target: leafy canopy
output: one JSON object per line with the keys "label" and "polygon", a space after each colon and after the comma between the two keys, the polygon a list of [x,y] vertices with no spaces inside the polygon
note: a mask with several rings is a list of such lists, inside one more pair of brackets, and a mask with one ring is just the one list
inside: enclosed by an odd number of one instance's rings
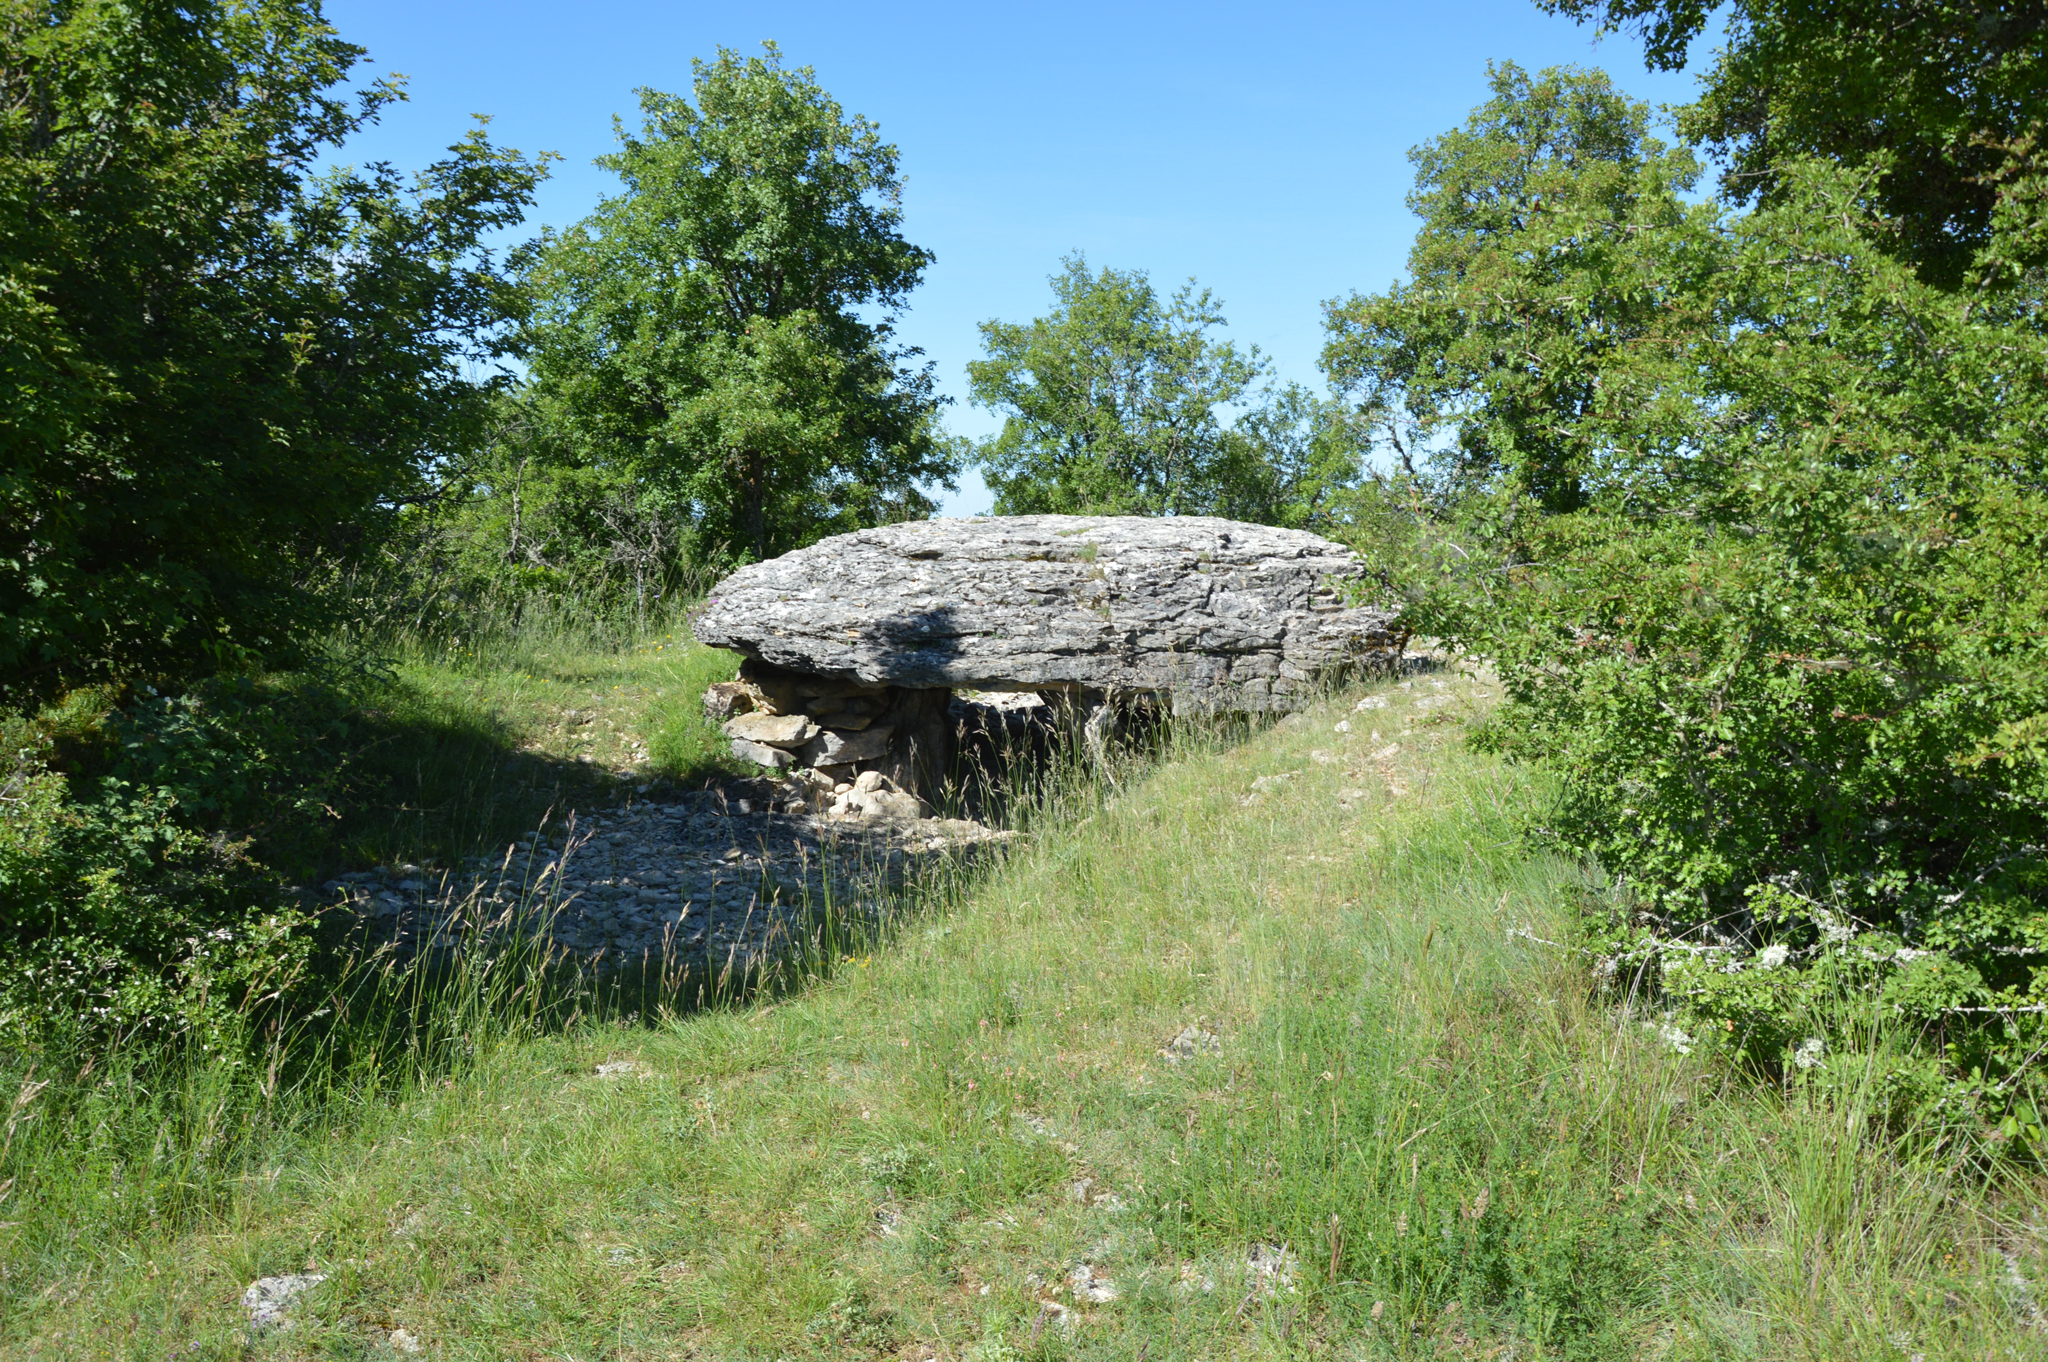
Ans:
{"label": "leafy canopy", "polygon": [[1255,347],[1244,353],[1215,334],[1225,323],[1219,302],[1191,281],[1163,300],[1143,271],[1095,270],[1077,253],[1051,279],[1054,310],[1026,325],[991,320],[981,325],[986,357],[967,366],[973,401],[1005,415],[1003,429],[976,450],[1000,513],[1217,514],[1301,524],[1327,514],[1332,494],[1357,475],[1341,414],[1299,388],[1289,388],[1237,423],[1225,422],[1224,409],[1246,402],[1269,368]]}
{"label": "leafy canopy", "polygon": [[363,54],[324,23],[317,0],[116,5],[85,0],[0,0],[0,471],[0,693],[48,692],[97,675],[174,676],[289,657],[328,618],[331,602],[309,588],[324,562],[351,553],[432,464],[475,443],[497,378],[489,368],[519,303],[481,240],[520,219],[543,167],[471,133],[409,184],[385,164],[314,174],[312,164],[400,93],[385,83],[348,100],[335,91]]}
{"label": "leafy canopy", "polygon": [[[2048,114],[2048,8],[2021,0],[1865,0],[1822,5],[1805,0],[1736,0],[1725,9],[1726,40],[1703,75],[1701,99],[1680,113],[1680,132],[1727,159],[1722,192],[1735,203],[1775,202],[1792,190],[1791,165],[1811,156],[1875,170],[1885,245],[1916,264],[1931,283],[1957,287],[2000,234],[2000,219],[2039,219],[2048,171],[2042,139]],[[1677,71],[1719,7],[1700,0],[1537,0],[1547,11],[1641,34],[1651,68]],[[2036,233],[2012,263],[2037,266],[2048,260],[2048,238]]]}
{"label": "leafy canopy", "polygon": [[919,485],[948,479],[957,466],[934,421],[939,403],[929,370],[901,367],[915,352],[894,347],[891,321],[932,257],[902,237],[897,152],[866,118],[846,115],[806,68],[785,69],[772,43],[763,56],[743,59],[729,49],[695,67],[694,100],[641,90],[642,131],[600,162],[624,183],[589,218],[532,254],[528,279],[537,304],[529,334],[533,398],[554,462],[599,469],[678,508],[707,552],[719,544],[761,558],[841,530],[930,511]]}
{"label": "leafy canopy", "polygon": [[[1407,203],[1423,221],[1409,255],[1409,282],[1325,305],[1324,370],[1370,431],[1413,477],[1428,465],[1443,477],[1446,491],[1484,495],[1495,518],[1507,525],[1522,502],[1546,513],[1581,509],[1609,469],[1615,452],[1593,437],[1585,419],[1615,395],[1609,372],[1667,334],[1693,325],[1689,289],[1713,254],[1706,237],[1668,230],[1713,214],[1681,200],[1698,172],[1693,157],[1652,137],[1648,107],[1617,92],[1604,72],[1559,67],[1531,76],[1511,63],[1491,68],[1492,97],[1458,128],[1411,151],[1417,181]],[[1702,255],[1648,264],[1641,242]]]}
{"label": "leafy canopy", "polygon": [[[1757,1060],[1778,1065],[1848,996],[1881,996],[1887,1016],[1942,1042],[1953,1109],[2009,1116],[2026,1108],[2048,989],[2048,712],[2048,351],[2037,290],[1958,293],[1934,286],[1894,250],[1900,228],[1867,169],[1813,160],[1780,163],[1781,187],[1748,216],[1684,200],[1694,163],[1647,140],[1643,114],[1584,73],[1503,74],[1471,126],[1419,153],[1415,284],[1332,308],[1328,364],[1385,422],[1421,432],[1417,503],[1451,553],[1417,554],[1408,574],[1439,568],[1410,621],[1493,660],[1510,695],[1486,741],[1560,771],[1565,795],[1551,828],[1569,847],[1595,857],[1624,891],[1616,943]],[[1525,138],[1523,129],[1575,126],[1552,116],[1561,99],[1617,115],[1575,124],[1628,135]]]}

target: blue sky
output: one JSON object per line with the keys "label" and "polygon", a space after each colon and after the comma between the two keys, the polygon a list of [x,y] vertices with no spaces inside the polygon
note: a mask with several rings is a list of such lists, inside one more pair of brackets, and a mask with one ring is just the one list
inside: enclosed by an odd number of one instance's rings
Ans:
{"label": "blue sky", "polygon": [[[790,65],[808,65],[846,109],[869,116],[902,151],[907,236],[937,255],[900,328],[938,367],[953,431],[980,436],[997,418],[965,403],[964,364],[979,354],[976,324],[991,317],[1023,321],[1045,310],[1059,257],[1078,248],[1095,264],[1147,270],[1167,288],[1192,275],[1223,299],[1232,337],[1269,352],[1282,378],[1317,383],[1321,301],[1357,289],[1380,289],[1400,275],[1414,223],[1403,202],[1411,181],[1407,148],[1459,122],[1485,96],[1487,60],[1605,66],[1625,90],[1657,103],[1691,98],[1692,77],[1645,73],[1636,44],[1544,15],[1528,0],[1422,4],[704,4],[623,0],[543,4],[517,0],[328,0],[328,18],[371,53],[367,72],[404,74],[411,96],[343,156],[421,167],[463,131],[472,112],[493,114],[493,139],[524,150],[561,153],[533,221],[561,226],[580,218],[616,183],[589,163],[613,145],[612,115],[633,116],[636,86],[688,91],[691,58],[776,40]],[[987,494],[970,472],[944,510],[962,515],[987,509]]]}

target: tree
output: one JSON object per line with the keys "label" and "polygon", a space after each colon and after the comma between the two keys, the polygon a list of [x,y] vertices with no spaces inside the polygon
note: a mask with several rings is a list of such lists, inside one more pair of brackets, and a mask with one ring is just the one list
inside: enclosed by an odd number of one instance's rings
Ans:
{"label": "tree", "polygon": [[[2048,165],[2042,140],[2048,120],[2048,7],[2022,0],[1871,0],[1824,4],[1803,0],[1736,0],[1726,11],[1726,40],[1702,78],[1702,98],[1680,114],[1681,132],[1726,157],[1722,191],[1733,203],[1776,202],[1788,189],[1787,167],[1802,157],[1822,157],[1874,169],[1889,244],[1937,286],[1957,287],[2008,223],[2038,222]],[[1720,8],[1703,0],[1537,0],[1548,11],[1641,34],[1651,69],[1681,70],[1691,46]],[[2048,240],[2033,232],[2009,265],[2037,266],[2048,260]]]}
{"label": "tree", "polygon": [[[1461,183],[1454,197],[1424,195],[1418,260],[1448,241],[1456,268],[1417,272],[1417,288],[1333,314],[1332,367],[1427,434],[1417,482],[1434,483],[1421,511],[1457,554],[1417,553],[1395,576],[1448,568],[1410,610],[1409,624],[1492,661],[1508,695],[1480,740],[1556,770],[1561,794],[1549,833],[1603,867],[1615,891],[1593,925],[1629,976],[1688,1004],[1753,1060],[1775,1065],[1817,1027],[1847,1042],[1880,995],[1886,1017],[1945,1046],[1946,1079],[1928,1063],[1899,1084],[2002,1119],[2048,1091],[2034,1066],[2048,1033],[2037,1011],[2048,991],[2048,670],[2048,332],[2036,290],[1945,291],[1893,253],[1900,231],[1867,169],[1808,159],[1780,163],[1781,188],[1748,215],[1682,200],[1690,160],[1656,152],[1556,157],[1536,175],[1512,136],[1463,142],[1452,162],[1421,155],[1422,185]],[[1550,101],[1542,81],[1497,92],[1474,123],[1507,131],[1540,125]],[[1470,204],[1515,210],[1466,235]],[[1489,452],[1488,477],[1464,478],[1473,447]]]}
{"label": "tree", "polygon": [[1264,393],[1262,402],[1239,415],[1230,447],[1234,463],[1221,478],[1213,513],[1229,518],[1335,534],[1349,524],[1359,508],[1353,495],[1360,481],[1363,440],[1352,407],[1342,400],[1321,396],[1301,385],[1290,383]]}
{"label": "tree", "polygon": [[1163,302],[1143,271],[1091,270],[1078,253],[1050,280],[1057,305],[1050,314],[1025,325],[990,320],[980,326],[987,358],[968,364],[971,395],[977,404],[1005,414],[1004,427],[974,455],[996,495],[997,513],[1175,514],[1208,512],[1228,498],[1252,459],[1243,435],[1224,424],[1217,410],[1242,400],[1267,369],[1256,348],[1245,354],[1210,333],[1225,324],[1218,301],[1191,281]]}
{"label": "tree", "polygon": [[846,115],[805,68],[786,70],[773,44],[747,60],[722,48],[715,62],[695,62],[694,104],[671,94],[641,90],[642,131],[599,162],[624,182],[588,219],[533,252],[528,276],[537,307],[528,335],[533,398],[555,459],[609,469],[686,513],[704,550],[722,544],[761,558],[839,531],[932,509],[918,486],[950,478],[958,466],[935,421],[939,404],[930,370],[901,367],[916,351],[894,348],[891,322],[932,257],[902,237],[897,152],[864,117]]}
{"label": "tree", "polygon": [[[1691,280],[1711,262],[1715,238],[1703,229],[1715,210],[1682,202],[1698,171],[1688,151],[1667,148],[1649,133],[1649,109],[1617,92],[1604,72],[1554,67],[1533,78],[1511,63],[1490,69],[1493,96],[1466,123],[1410,152],[1418,174],[1407,203],[1423,221],[1409,255],[1410,280],[1377,295],[1357,294],[1326,305],[1323,365],[1333,387],[1356,405],[1360,419],[1412,477],[1433,471],[1452,493],[1487,493],[1489,514],[1509,527],[1521,502],[1553,514],[1585,507],[1612,453],[1589,435],[1586,417],[1603,405],[1651,422],[1662,409],[1654,391],[1615,380],[1641,346],[1693,327]],[[1647,240],[1678,255],[1654,263],[1639,246]],[[1675,424],[1681,438],[1689,408]]]}
{"label": "tree", "polygon": [[323,560],[349,553],[431,465],[474,444],[497,379],[465,367],[492,358],[519,303],[481,239],[521,218],[542,168],[473,132],[409,186],[386,164],[314,174],[313,163],[400,94],[386,83],[347,99],[335,91],[362,54],[323,22],[318,0],[110,4],[71,0],[3,0],[0,16],[0,452],[0,693],[22,695],[108,675],[178,676],[220,667],[284,661],[329,617],[332,603],[308,587]]}

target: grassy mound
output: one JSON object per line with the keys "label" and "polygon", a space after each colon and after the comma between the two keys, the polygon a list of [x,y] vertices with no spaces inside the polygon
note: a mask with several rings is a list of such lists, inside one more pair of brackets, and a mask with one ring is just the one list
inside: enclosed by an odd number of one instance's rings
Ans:
{"label": "grassy mound", "polygon": [[1384,708],[1332,706],[1237,745],[1189,740],[1175,760],[1051,803],[1024,845],[991,874],[931,885],[928,912],[800,995],[689,1016],[588,1021],[551,1036],[481,1044],[469,1065],[248,1175],[198,1228],[132,1237],[11,1297],[0,1356],[241,1356],[250,1339],[236,1300],[256,1277],[315,1269],[329,1276],[295,1305],[296,1327],[255,1342],[257,1356],[354,1358],[411,1346],[446,1357],[708,1358],[1733,1357],[2037,1357],[2048,1281],[2048,1198],[2042,1185],[1871,1127],[1859,1078],[1758,1091],[1655,1016],[1595,998],[1593,970],[1564,937],[1581,869],[1529,849],[1523,833],[1549,795],[1540,778],[1465,749],[1462,722],[1490,699],[1480,683],[1425,677],[1381,688]]}

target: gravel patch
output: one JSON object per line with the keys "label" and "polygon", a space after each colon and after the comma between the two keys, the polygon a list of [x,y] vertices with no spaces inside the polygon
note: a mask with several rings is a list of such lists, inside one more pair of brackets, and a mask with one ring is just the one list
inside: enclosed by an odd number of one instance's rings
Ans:
{"label": "gravel patch", "polygon": [[978,854],[1015,836],[967,819],[836,816],[809,812],[802,785],[755,780],[570,816],[525,836],[494,858],[474,857],[453,868],[405,864],[342,875],[321,886],[318,901],[346,904],[372,931],[407,952],[446,947],[468,937],[528,934],[565,953],[614,968],[642,965],[748,968],[769,961],[804,936],[828,903],[847,926],[877,926],[897,892],[929,866],[946,858]]}

